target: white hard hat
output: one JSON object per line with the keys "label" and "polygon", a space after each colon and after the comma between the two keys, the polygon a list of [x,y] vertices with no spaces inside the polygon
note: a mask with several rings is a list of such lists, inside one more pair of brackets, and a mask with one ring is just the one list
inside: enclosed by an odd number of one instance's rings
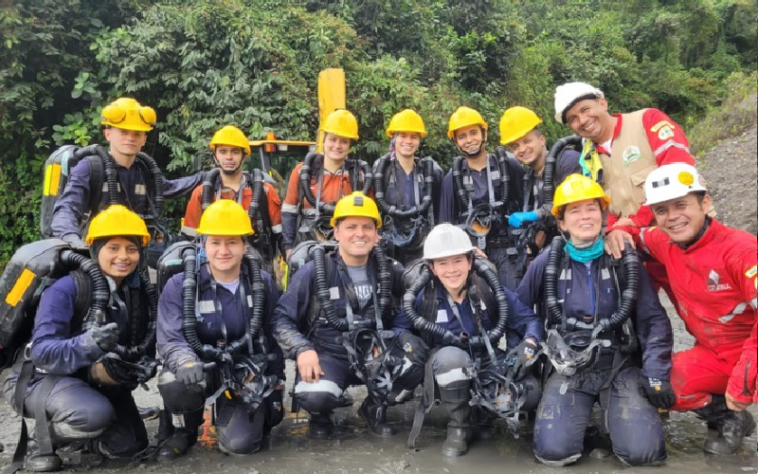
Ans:
{"label": "white hard hat", "polygon": [[587,97],[604,98],[604,93],[599,89],[589,84],[581,82],[572,82],[557,86],[555,93],[555,119],[560,123],[564,124],[563,117],[564,112],[576,102],[579,98]]}
{"label": "white hard hat", "polygon": [[662,166],[652,171],[647,177],[644,186],[646,198],[645,205],[650,205],[678,198],[686,195],[692,192],[706,192],[707,190],[701,183],[698,172],[694,166],[684,163],[675,163]]}
{"label": "white hard hat", "polygon": [[435,226],[429,233],[424,243],[423,256],[424,260],[431,260],[458,255],[470,253],[474,250],[468,235],[465,231],[449,223],[445,223]]}

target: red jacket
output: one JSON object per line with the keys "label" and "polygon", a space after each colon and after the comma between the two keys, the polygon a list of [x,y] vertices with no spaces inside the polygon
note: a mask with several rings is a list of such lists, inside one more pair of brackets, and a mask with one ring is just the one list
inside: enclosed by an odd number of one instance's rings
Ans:
{"label": "red jacket", "polygon": [[637,234],[636,239],[643,250],[664,264],[673,290],[680,306],[680,314],[684,321],[687,329],[695,338],[697,344],[718,354],[723,360],[734,360],[735,364],[729,379],[727,392],[740,402],[749,403],[753,401],[756,388],[756,352],[758,348],[756,337],[756,288],[758,241],[755,236],[743,231],[725,226],[714,219],[702,237],[686,250],[672,243],[664,232],[656,227],[642,229],[626,227],[622,229]]}
{"label": "red jacket", "polygon": [[[681,127],[663,112],[657,109],[651,108],[644,111],[642,120],[647,140],[654,154],[658,166],[674,163],[685,163],[695,166],[694,159],[690,153],[688,140]],[[642,205],[636,214],[630,216],[637,226],[644,227],[654,222],[654,217],[649,207]],[[611,141],[611,148],[614,141],[621,131],[623,119],[621,114],[612,115],[618,119]],[[608,228],[612,227],[618,219],[615,215],[608,215]],[[600,144],[596,144],[598,152],[610,155],[609,150],[605,150]]]}

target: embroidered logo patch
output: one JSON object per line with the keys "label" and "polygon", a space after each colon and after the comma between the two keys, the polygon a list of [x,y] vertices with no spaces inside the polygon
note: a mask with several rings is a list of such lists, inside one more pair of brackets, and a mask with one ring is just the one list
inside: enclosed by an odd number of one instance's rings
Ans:
{"label": "embroidered logo patch", "polygon": [[708,276],[707,283],[708,291],[715,292],[719,291],[723,291],[733,289],[729,283],[720,283],[720,276],[715,270],[711,270]]}
{"label": "embroidered logo patch", "polygon": [[627,147],[624,151],[622,156],[623,158],[624,166],[628,166],[639,159],[641,155],[640,149],[636,146],[631,146]]}
{"label": "embroidered logo patch", "polygon": [[753,267],[746,271],[745,275],[747,278],[751,278],[757,275],[758,273],[758,266],[753,266]]}
{"label": "embroidered logo patch", "polygon": [[666,140],[674,136],[674,130],[675,126],[671,123],[665,120],[657,123],[649,130],[652,132],[657,133],[660,140]]}

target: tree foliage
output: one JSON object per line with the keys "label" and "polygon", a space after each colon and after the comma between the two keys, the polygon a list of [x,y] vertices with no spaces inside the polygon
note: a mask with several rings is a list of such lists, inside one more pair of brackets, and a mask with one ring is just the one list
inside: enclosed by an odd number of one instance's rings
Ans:
{"label": "tree foliage", "polygon": [[146,148],[174,176],[188,171],[194,155],[205,148],[213,130],[232,122],[256,138],[270,130],[290,139],[314,139],[318,122],[316,92],[318,71],[336,66],[346,70],[348,106],[359,119],[361,139],[353,151],[369,161],[385,153],[388,143],[383,131],[394,113],[409,106],[421,112],[431,133],[421,150],[447,165],[456,151],[446,136],[448,116],[461,104],[478,108],[490,124],[490,147],[497,145],[497,122],[504,109],[514,105],[531,106],[544,120],[543,127],[551,141],[570,132],[552,120],[554,86],[566,81],[587,80],[605,91],[614,110],[631,110],[645,106],[659,107],[688,127],[727,96],[727,77],[756,70],[758,6],[753,0],[468,0],[293,0],[286,2],[270,0],[56,0],[0,1],[0,148],[0,184],[6,192],[0,194],[0,266],[20,244],[36,239],[43,159],[57,146],[66,143],[86,144],[100,141],[99,112],[104,103],[124,94],[157,108],[160,121]]}

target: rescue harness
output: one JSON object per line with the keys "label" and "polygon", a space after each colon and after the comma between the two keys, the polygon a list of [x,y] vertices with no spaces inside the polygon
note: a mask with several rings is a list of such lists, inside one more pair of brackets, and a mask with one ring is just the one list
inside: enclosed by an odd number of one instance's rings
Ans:
{"label": "rescue harness", "polygon": [[[377,160],[375,164],[374,187],[376,201],[381,211],[388,232],[382,234],[383,238],[396,247],[418,246],[422,243],[421,238],[424,230],[434,226],[433,207],[434,167],[436,162],[430,157],[416,159],[412,173],[414,205],[406,209],[387,203],[385,195],[386,191],[385,177],[388,173],[388,167],[392,165],[393,154],[388,153]],[[396,183],[395,170],[391,170],[387,184],[391,185]],[[421,172],[421,177],[423,181],[423,187],[419,186],[417,175],[419,168]]]}
{"label": "rescue harness", "polygon": [[[319,241],[330,240],[333,233],[330,222],[335,210],[336,203],[328,203],[323,201],[321,196],[324,171],[323,165],[324,155],[311,152],[307,154],[300,169],[299,182],[299,193],[298,206],[302,206],[302,199],[305,198],[315,211],[316,215],[311,224],[304,231],[310,234],[314,239]],[[361,191],[367,196],[373,182],[373,176],[371,168],[365,161],[354,158],[347,158],[342,169],[350,173],[352,191],[358,189],[360,174],[363,175]],[[317,175],[317,193],[314,197],[311,187],[311,179],[312,175]],[[299,221],[302,217],[299,213]]]}

